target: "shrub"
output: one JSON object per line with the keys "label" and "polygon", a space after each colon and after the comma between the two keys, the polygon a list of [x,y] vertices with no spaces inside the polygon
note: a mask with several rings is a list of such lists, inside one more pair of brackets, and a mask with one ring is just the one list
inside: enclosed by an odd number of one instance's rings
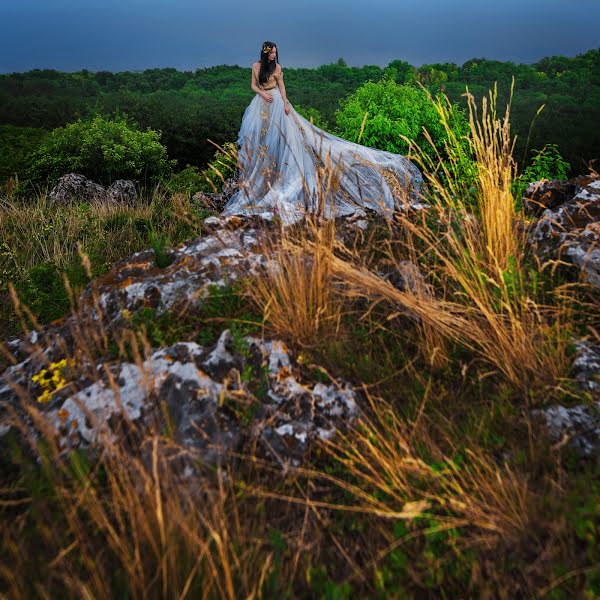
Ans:
{"label": "shrub", "polygon": [[233,142],[228,142],[222,145],[222,150],[218,148],[212,159],[202,172],[202,182],[200,191],[217,193],[221,191],[223,186],[224,181],[233,176],[237,168],[237,144]]}
{"label": "shrub", "polygon": [[540,150],[532,150],[535,155],[519,177],[513,183],[513,196],[515,197],[518,209],[521,209],[521,200],[529,183],[535,182],[544,179],[552,180],[550,179],[567,180],[571,167],[570,163],[564,160],[560,153],[556,144],[547,144]]}
{"label": "shrub", "polygon": [[[367,82],[341,102],[341,107],[336,113],[336,121],[339,134],[346,139],[358,142],[366,146],[406,155],[409,149],[408,142],[401,136],[405,136],[420,146],[433,158],[436,153],[428,142],[423,132],[423,127],[427,129],[436,147],[443,149],[447,134],[438,114],[424,89],[410,84],[400,85],[385,75],[379,82]],[[469,128],[464,111],[457,105],[450,106],[450,126],[459,138],[468,134]]]}
{"label": "shrub", "polygon": [[542,178],[549,179],[567,180],[571,165],[563,159],[556,144],[547,144],[540,150],[532,150],[536,154],[531,161],[531,164],[526,167],[521,178],[528,183],[541,180]]}
{"label": "shrub", "polygon": [[297,112],[302,116],[309,121],[312,119],[313,124],[317,127],[326,131],[330,129],[329,125],[325,119],[321,114],[316,108],[312,107],[305,108],[298,105],[293,106]]}
{"label": "shrub", "polygon": [[81,120],[53,130],[35,149],[27,175],[31,183],[44,185],[57,179],[66,173],[75,172],[106,185],[117,179],[128,179],[143,183],[153,183],[162,177],[170,174],[176,161],[168,159],[166,147],[160,143],[160,133],[152,130],[140,131],[131,127],[122,116],[113,121],[97,115],[89,120]]}
{"label": "shrub", "polygon": [[166,191],[170,193],[183,193],[190,197],[196,192],[219,193],[222,189],[224,182],[234,174],[237,167],[237,148],[235,142],[227,142],[215,152],[210,162],[201,170],[189,164],[181,171],[170,176],[165,182]]}
{"label": "shrub", "polygon": [[205,183],[205,179],[198,168],[187,164],[186,168],[174,174],[166,181],[165,186],[168,193],[182,193],[190,197],[196,192],[202,189]]}

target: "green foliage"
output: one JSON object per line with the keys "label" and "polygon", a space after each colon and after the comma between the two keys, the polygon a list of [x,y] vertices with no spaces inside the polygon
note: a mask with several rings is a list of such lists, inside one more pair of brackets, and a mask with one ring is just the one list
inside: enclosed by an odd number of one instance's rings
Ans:
{"label": "green foliage", "polygon": [[200,345],[210,345],[216,342],[221,332],[228,327],[231,332],[238,351],[243,350],[241,337],[255,333],[261,320],[261,316],[248,310],[248,304],[245,300],[243,293],[243,283],[239,281],[227,286],[208,285],[207,290],[207,295],[199,301],[197,308],[198,317],[202,322],[202,326],[198,332],[197,341]]}
{"label": "green foliage", "polygon": [[[0,74],[0,122],[19,127],[31,127],[47,130],[64,125],[96,111],[108,116],[122,109],[140,124],[162,132],[161,142],[168,148],[169,157],[177,159],[179,165],[204,165],[211,160],[214,151],[207,138],[221,144],[236,137],[243,111],[252,98],[249,67],[219,65],[182,72],[172,68],[112,73],[107,71],[63,73],[52,69],[34,69],[26,73]],[[512,62],[473,58],[460,65],[448,62],[423,65],[417,68],[403,60],[393,60],[384,68],[374,65],[352,67],[341,61],[313,69],[284,67],[288,96],[293,104],[317,109],[327,123],[333,124],[339,101],[368,81],[377,81],[385,74],[399,84],[419,81],[433,92],[444,91],[452,101],[466,107],[465,86],[479,99],[498,81],[500,106],[507,99],[512,77],[516,80],[515,95],[511,111],[511,128],[517,135],[515,158],[524,163],[529,129],[537,108],[543,103],[547,107],[536,121],[530,141],[533,147],[541,147],[551,139],[558,142],[566,159],[581,173],[585,172],[585,162],[597,157],[597,143],[600,126],[600,49],[594,49],[573,57],[556,56],[546,57],[533,64],[516,64]]]}
{"label": "green foliage", "polygon": [[0,337],[5,338],[17,334],[18,323],[7,295],[9,280],[14,284],[18,297],[30,308],[41,323],[46,324],[68,312],[70,305],[63,278],[66,273],[77,298],[79,288],[88,283],[77,249],[78,243],[90,260],[94,277],[106,272],[115,261],[150,247],[154,249],[158,268],[163,268],[171,262],[168,248],[200,234],[202,230],[201,220],[211,213],[188,202],[174,202],[172,197],[162,197],[157,195],[149,207],[142,204],[128,208],[113,207],[109,210],[100,210],[84,202],[56,208],[40,200],[33,207],[29,201],[11,201],[8,212],[0,222],[0,293],[6,294],[7,301],[0,304]]}
{"label": "green foliage", "polygon": [[178,320],[176,315],[171,311],[164,311],[160,312],[153,308],[149,307],[144,307],[132,315],[131,322],[135,330],[143,331],[151,346],[155,348],[157,347],[168,346],[187,338],[189,334],[193,329],[192,325],[188,322]]}
{"label": "green foliage", "polygon": [[48,132],[44,128],[24,127],[18,127],[11,125],[0,125],[0,182],[16,175],[23,175],[27,168],[30,155]]}
{"label": "green foliage", "polygon": [[120,117],[112,120],[97,115],[89,120],[79,119],[73,123],[53,130],[40,144],[33,153],[27,176],[33,184],[43,185],[54,182],[63,175],[70,172],[77,172],[106,186],[116,179],[129,179],[142,183],[151,184],[170,173],[176,161],[168,159],[166,148],[160,142],[160,133],[152,130],[140,131],[130,126],[125,119]]}
{"label": "green foliage", "polygon": [[581,555],[591,567],[585,574],[584,598],[600,598],[600,485],[597,468],[589,466],[583,470],[573,482],[573,488],[569,494],[570,510],[565,511],[566,518],[573,532],[578,544],[578,548]]}
{"label": "green foliage", "polygon": [[513,183],[512,189],[513,195],[517,203],[517,208],[520,209],[521,205],[521,199],[529,183],[535,182],[544,179],[553,180],[551,179],[567,180],[570,172],[571,166],[561,155],[556,144],[547,144],[540,150],[533,150],[534,156],[521,175]]}
{"label": "green foliage", "polygon": [[352,586],[347,582],[339,584],[331,580],[327,573],[326,567],[322,565],[315,568],[310,566],[307,571],[307,577],[313,597],[323,600],[349,600],[352,596]]}
{"label": "green foliage", "polygon": [[291,593],[290,584],[282,583],[281,570],[284,555],[287,549],[287,545],[281,533],[278,529],[271,529],[269,533],[270,543],[273,549],[273,565],[265,582],[262,592],[262,597],[266,599],[275,600],[284,600],[290,597]]}
{"label": "green foliage", "polygon": [[4,241],[0,241],[0,292],[6,292],[8,288],[8,282],[15,279],[17,271],[17,258],[14,249],[9,244]]}
{"label": "green foliage", "polygon": [[217,149],[212,159],[201,173],[201,177],[203,180],[201,184],[200,191],[217,193],[221,191],[224,181],[231,177],[234,173],[237,167],[237,163],[236,159],[237,151],[236,144],[232,142],[228,142],[222,145],[223,150]]}
{"label": "green foliage", "polygon": [[561,155],[556,144],[547,144],[540,150],[532,150],[535,154],[531,162],[524,171],[522,178],[528,182],[539,181],[541,178],[567,180],[571,166]]}
{"label": "green foliage", "polygon": [[217,193],[221,191],[225,180],[231,177],[237,168],[236,153],[236,143],[228,142],[222,146],[223,150],[217,149],[212,158],[203,170],[187,164],[185,169],[171,176],[164,184],[168,193],[184,193],[190,197],[197,192]]}
{"label": "green foliage", "polygon": [[150,244],[155,254],[155,259],[156,265],[160,268],[165,268],[171,264],[172,258],[169,253],[168,250],[170,243],[169,237],[154,230],[151,230],[149,236]]}
{"label": "green foliage", "polygon": [[172,175],[165,183],[165,188],[168,193],[182,193],[188,195],[189,198],[196,192],[204,188],[206,182],[205,178],[202,174],[202,171],[195,167],[188,164],[186,168]]}
{"label": "green foliage", "polygon": [[[340,110],[336,113],[336,120],[341,136],[348,140],[355,141],[367,146],[405,155],[409,153],[409,144],[400,136],[405,136],[416,143],[431,157],[435,157],[435,152],[426,139],[423,133],[423,128],[427,129],[434,143],[444,156],[444,143],[447,139],[447,135],[434,106],[423,89],[409,84],[399,85],[390,79],[384,78],[377,83],[369,82],[360,87],[355,93],[343,100]],[[464,111],[456,105],[450,105],[449,110],[449,123],[452,131],[460,138],[469,132],[468,124]],[[361,136],[360,132],[365,115],[364,128]]]}
{"label": "green foliage", "polygon": [[399,540],[406,538],[406,542],[390,552],[375,571],[375,586],[381,598],[392,597],[410,597],[408,570],[415,574],[423,587],[436,590],[458,584],[463,589],[470,579],[473,563],[476,559],[475,553],[469,549],[463,550],[460,546],[460,531],[455,528],[446,529],[443,523],[428,517],[420,517],[415,520],[414,524],[423,530],[423,535],[417,538],[410,538],[411,530],[405,521],[396,521],[393,529],[394,537]]}
{"label": "green foliage", "polygon": [[326,131],[327,131],[331,128],[328,123],[321,114],[317,108],[311,107],[304,108],[299,105],[295,104],[294,107],[297,112],[302,116],[309,121],[312,121],[315,126]]}
{"label": "green foliage", "polygon": [[384,70],[384,74],[388,73],[388,77],[395,80],[397,83],[402,84],[412,82],[417,79],[417,72],[416,68],[406,61],[400,60],[392,60]]}
{"label": "green foliage", "polygon": [[72,289],[82,288],[89,280],[81,261],[75,261],[66,268],[60,268],[51,263],[43,263],[33,266],[27,273],[25,281],[18,286],[19,297],[42,323],[47,323],[59,318],[68,312],[70,305],[69,297],[65,286],[64,277],[66,276]]}

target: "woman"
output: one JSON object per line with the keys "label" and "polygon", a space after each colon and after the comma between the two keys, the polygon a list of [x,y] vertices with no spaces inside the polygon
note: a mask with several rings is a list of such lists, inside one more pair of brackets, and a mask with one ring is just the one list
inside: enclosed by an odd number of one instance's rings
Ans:
{"label": "woman", "polygon": [[223,215],[275,212],[286,222],[295,222],[308,212],[319,210],[327,217],[351,214],[359,207],[371,208],[389,216],[398,204],[416,200],[423,179],[418,168],[401,155],[366,147],[343,139],[320,129],[300,115],[287,100],[282,68],[279,63],[277,45],[266,40],[262,47],[259,61],[253,63],[251,89],[257,93],[244,112],[238,139],[238,161],[240,189],[229,200],[224,208]]}

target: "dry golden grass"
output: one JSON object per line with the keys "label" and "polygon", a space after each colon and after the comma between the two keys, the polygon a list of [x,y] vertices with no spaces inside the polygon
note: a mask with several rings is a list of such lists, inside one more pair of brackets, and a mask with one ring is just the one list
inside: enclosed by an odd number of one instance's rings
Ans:
{"label": "dry golden grass", "polygon": [[531,489],[525,477],[512,471],[508,464],[500,465],[479,448],[462,443],[459,449],[449,434],[446,440],[446,451],[430,436],[428,424],[423,421],[410,423],[400,417],[396,409],[380,398],[374,398],[365,393],[369,408],[349,433],[325,444],[326,450],[341,464],[348,475],[343,478],[322,476],[330,479],[356,499],[360,508],[366,512],[391,519],[430,516],[450,527],[472,527],[470,541],[493,547],[500,541],[513,543],[530,532],[537,510],[536,493]]}
{"label": "dry golden grass", "polygon": [[[526,392],[543,373],[550,385],[555,385],[565,376],[569,363],[567,348],[570,341],[573,310],[572,297],[566,288],[557,289],[548,303],[538,296],[525,260],[526,225],[515,212],[510,186],[516,173],[512,154],[514,143],[510,133],[510,108],[512,93],[503,118],[499,119],[496,112],[497,90],[489,94],[489,106],[484,96],[481,118],[477,119],[477,109],[472,95],[468,93],[470,133],[468,140],[476,167],[477,181],[476,204],[473,215],[463,194],[457,193],[460,183],[453,170],[446,170],[442,178],[436,170],[425,173],[432,192],[430,200],[439,223],[439,229],[416,226],[400,214],[399,221],[432,252],[441,267],[441,276],[455,296],[476,309],[476,323],[464,333],[487,359],[512,382]],[[457,164],[462,159],[463,149],[449,129],[447,105],[440,101],[432,101],[448,134],[447,151],[451,158],[451,164]],[[423,154],[417,147],[416,158],[423,165]],[[459,230],[455,225],[455,220],[461,225]]]}
{"label": "dry golden grass", "polygon": [[[150,202],[139,201],[134,205],[129,205],[103,201],[87,204],[54,205],[48,202],[46,193],[25,201],[16,201],[11,196],[0,197],[0,237],[11,250],[13,271],[17,274],[23,274],[31,267],[44,263],[51,263],[60,268],[68,267],[77,255],[78,244],[86,249],[101,252],[105,262],[111,263],[139,250],[147,235],[147,230],[154,226],[164,235],[174,237],[178,227],[185,223],[199,224],[198,219],[193,218],[189,201],[182,193],[168,196],[157,190]],[[172,208],[168,217],[161,217],[161,211],[168,206]]]}
{"label": "dry golden grass", "polygon": [[[33,591],[41,597],[54,597],[61,589],[65,597],[109,599],[121,592],[132,598],[259,598],[263,587],[274,568],[273,551],[265,534],[265,516],[252,512],[256,502],[240,501],[240,492],[234,488],[230,474],[218,471],[215,478],[195,478],[193,482],[183,477],[175,464],[187,453],[164,437],[147,437],[140,441],[139,455],[135,456],[122,445],[108,442],[97,463],[90,469],[76,458],[65,464],[53,461],[42,467],[52,486],[43,499],[21,496],[20,502],[34,504],[37,510],[27,512],[2,528],[3,565],[0,569],[0,577],[11,598],[29,598]],[[22,534],[23,528],[37,536],[35,543]]]}
{"label": "dry golden grass", "polygon": [[275,239],[262,239],[260,250],[267,258],[267,265],[263,275],[254,279],[249,289],[250,296],[261,311],[272,330],[304,348],[314,348],[324,339],[337,335],[343,310],[342,301],[332,274],[332,263],[336,241],[335,220],[324,218],[326,199],[337,183],[338,168],[332,168],[329,159],[325,165],[317,169],[317,179],[320,191],[314,211],[307,214],[300,227],[281,227]]}
{"label": "dry golden grass", "polygon": [[[22,480],[3,483],[0,489],[0,510],[23,506],[16,519],[4,521],[0,537],[3,559],[0,569],[0,587],[12,598],[46,597],[111,598],[120,593],[132,598],[261,598],[264,585],[284,585],[286,568],[299,568],[299,548],[293,562],[283,567],[274,560],[275,551],[266,530],[273,525],[271,512],[258,510],[255,499],[247,500],[228,467],[204,468],[198,456],[176,443],[160,422],[143,434],[125,415],[115,440],[88,408],[80,405],[90,422],[99,425],[99,436],[92,452],[67,454],[58,446],[60,435],[24,386],[13,384],[26,420],[13,411],[12,419],[27,447],[27,459],[19,451],[21,474],[29,482],[23,487]],[[31,349],[32,355],[54,342],[72,365],[68,380],[98,380],[102,372],[110,373],[108,360],[103,369],[96,369],[98,357],[107,356],[109,338],[102,326],[102,319],[85,320],[74,306],[69,342],[40,331],[40,339]],[[144,360],[153,350],[143,333],[126,330],[110,334],[122,356],[144,372]],[[183,474],[184,461],[198,465],[200,471],[191,479]],[[108,376],[117,405],[121,400],[118,384]],[[18,314],[26,317],[28,310],[15,299]],[[42,435],[39,439],[31,433],[31,422]],[[149,385],[153,374],[147,373]]]}
{"label": "dry golden grass", "polygon": [[280,242],[276,250],[267,251],[270,259],[264,275],[257,279],[249,289],[251,296],[263,312],[265,319],[276,332],[303,347],[315,347],[323,336],[327,337],[336,333],[342,312],[342,306],[335,292],[331,271],[333,235],[331,225],[312,229],[315,238],[314,245],[294,240],[287,235]]}
{"label": "dry golden grass", "polygon": [[[458,342],[474,351],[527,396],[534,387],[542,388],[533,394],[559,388],[571,362],[566,352],[571,338],[574,299],[567,285],[545,298],[538,288],[526,259],[526,223],[516,214],[511,189],[516,167],[512,156],[514,141],[510,133],[510,100],[502,119],[496,115],[497,90],[484,99],[481,117],[468,90],[470,135],[460,140],[450,126],[450,101],[431,98],[446,132],[445,161],[427,133],[438,162],[413,143],[410,154],[423,171],[428,190],[425,199],[431,206],[420,219],[410,212],[398,211],[394,217],[402,232],[403,256],[418,266],[424,277],[412,277],[413,285],[398,290],[365,264],[355,249],[351,250],[336,241],[334,227],[321,220],[319,209],[304,233],[283,231],[278,242],[265,250],[274,266],[264,278],[257,279],[253,296],[274,330],[302,345],[311,345],[327,323],[339,323],[341,296],[377,303],[384,299],[414,317],[422,336],[422,351],[431,365],[437,368],[448,363],[447,341]],[[387,261],[401,272],[395,250],[401,241],[390,239]],[[465,172],[475,181],[474,199],[469,197],[465,185]],[[325,178],[335,182],[334,170],[325,165]],[[318,206],[327,203],[328,187]]]}
{"label": "dry golden grass", "polygon": [[474,350],[525,394],[536,385],[555,387],[565,376],[570,363],[567,350],[571,337],[573,303],[568,287],[556,289],[551,299],[539,295],[525,259],[525,227],[515,213],[510,187],[514,171],[509,123],[509,106],[502,121],[496,118],[496,94],[490,94],[490,111],[484,99],[481,121],[477,119],[473,99],[469,96],[470,126],[469,144],[473,149],[474,169],[477,175],[477,203],[474,212],[465,196],[459,164],[465,160],[464,145],[450,129],[448,104],[440,100],[432,100],[447,131],[446,151],[451,160],[433,165],[421,148],[415,147],[415,161],[422,167],[429,190],[426,199],[430,205],[428,218],[417,219],[403,211],[396,213],[396,221],[403,229],[414,261],[417,246],[422,251],[418,263],[426,278],[436,282],[435,297],[408,289],[399,291],[367,268],[356,267],[352,260],[335,258],[333,272],[351,286],[348,293],[375,301],[385,298],[411,311],[420,320],[427,355],[443,345],[431,341],[431,332],[456,341]]}
{"label": "dry golden grass", "polygon": [[[554,523],[539,507],[559,505],[565,493],[564,472],[539,462],[540,475],[512,462],[510,452],[500,458],[478,440],[479,430],[464,431],[430,409],[430,379],[452,360],[451,343],[462,344],[528,402],[537,394],[559,392],[570,362],[566,351],[572,335],[572,299],[566,287],[547,294],[533,286],[525,253],[524,230],[509,190],[514,171],[508,113],[497,119],[495,90],[478,120],[473,99],[469,96],[471,169],[477,183],[474,203],[464,194],[465,144],[450,131],[447,104],[435,102],[442,123],[448,128],[447,162],[433,162],[417,147],[414,153],[427,181],[429,210],[421,216],[398,212],[379,260],[395,269],[407,284],[400,290],[379,273],[377,259],[366,260],[359,246],[348,248],[336,238],[335,221],[322,218],[329,186],[335,185],[335,172],[323,169],[324,193],[303,226],[281,229],[263,249],[269,266],[247,289],[272,332],[309,351],[345,335],[352,342],[351,326],[342,331],[344,318],[358,321],[379,305],[388,304],[390,328],[399,315],[411,319],[425,362],[400,365],[408,380],[417,380],[425,390],[422,398],[371,397],[366,386],[360,420],[324,447],[316,468],[290,469],[285,475],[252,456],[238,457],[248,470],[216,469],[191,481],[181,476],[180,460],[191,455],[166,435],[133,433],[126,444],[104,440],[96,463],[89,469],[77,454],[69,463],[60,458],[54,435],[24,388],[16,389],[26,413],[44,434],[44,444],[36,443],[24,425],[21,432],[41,461],[38,476],[47,488],[31,491],[18,482],[0,490],[0,507],[16,511],[0,532],[3,554],[0,579],[10,598],[49,597],[58,589],[73,597],[112,598],[118,592],[133,598],[260,598],[290,589],[313,594],[307,566],[322,563],[338,571],[337,581],[352,581],[362,592],[374,592],[373,580],[389,555],[401,546],[440,532],[460,531],[458,546],[475,548],[488,558],[485,569],[475,556],[469,591],[486,590],[490,598],[498,589],[508,597],[535,597],[563,583],[546,565],[575,567],[566,575],[575,578],[591,569],[575,552],[579,547],[563,518]],[[106,333],[99,321],[73,320],[72,339],[61,348],[87,379],[97,378],[96,362],[108,354],[111,342],[140,367],[151,348],[144,336],[129,331]],[[44,256],[67,260],[79,222],[73,213],[49,237],[32,244],[31,265]],[[52,218],[40,199],[40,206],[5,212],[12,225],[28,217],[38,224],[19,224],[21,240]],[[354,531],[329,527],[338,515],[352,513],[372,528],[356,545]],[[411,570],[404,583],[418,594],[437,594],[444,586],[430,587]],[[284,559],[269,537],[269,527],[285,531],[289,550]],[[466,560],[456,547],[433,559],[444,566]],[[411,422],[398,413],[398,402],[417,402],[416,417]],[[24,328],[36,319],[13,297]],[[396,522],[407,523],[408,534],[399,539],[391,531]],[[475,395],[475,387],[460,391],[463,406]],[[451,388],[439,400],[456,399]],[[41,337],[33,351],[52,341]],[[535,446],[532,433],[521,445]],[[527,450],[527,460],[535,461],[536,451]],[[522,567],[508,570],[516,559]],[[99,221],[107,217],[96,207]],[[346,346],[348,359],[355,348]]]}

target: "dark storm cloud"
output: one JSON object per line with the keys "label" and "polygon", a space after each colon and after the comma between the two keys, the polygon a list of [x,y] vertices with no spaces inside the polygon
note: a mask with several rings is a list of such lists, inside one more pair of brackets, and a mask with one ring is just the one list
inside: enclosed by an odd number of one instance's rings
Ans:
{"label": "dark storm cloud", "polygon": [[485,3],[480,0],[411,0],[354,0],[316,1],[264,0],[256,3],[245,0],[214,1],[100,0],[0,0],[0,72],[25,71],[34,68],[52,68],[67,71],[83,69],[119,71],[171,66],[184,70],[213,65],[236,64],[247,66],[256,59],[261,42],[267,38],[278,43],[283,66],[316,66],[344,58],[349,65],[377,64],[382,66],[394,59],[405,60],[416,66],[434,62],[453,62],[460,64],[472,57],[531,62],[548,55],[572,56],[600,45],[597,25],[600,15],[600,0],[505,0],[501,3]]}

